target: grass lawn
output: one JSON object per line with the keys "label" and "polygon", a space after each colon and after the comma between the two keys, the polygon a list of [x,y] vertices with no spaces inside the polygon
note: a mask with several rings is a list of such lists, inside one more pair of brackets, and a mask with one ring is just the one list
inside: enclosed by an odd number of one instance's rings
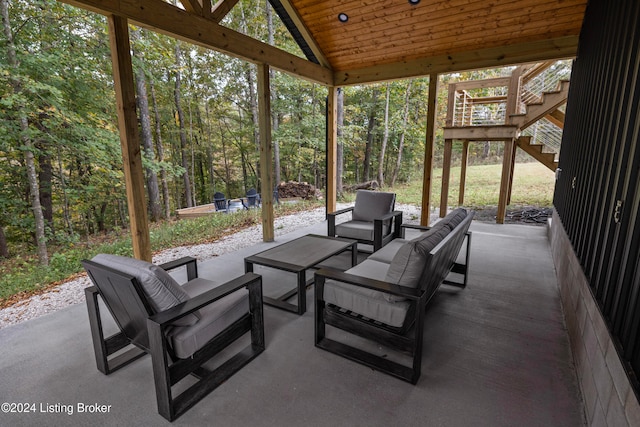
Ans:
{"label": "grass lawn", "polygon": [[[510,206],[527,206],[550,207],[552,203],[554,188],[554,173],[538,162],[517,163],[515,167],[513,188]],[[499,193],[502,165],[478,165],[468,167],[466,181],[464,206],[471,207],[477,209],[489,206],[497,206]],[[409,183],[398,185],[393,189],[397,194],[397,198],[400,203],[420,205],[422,196],[422,181],[415,181]],[[451,169],[448,205],[452,207],[458,205],[460,174],[460,166]],[[438,208],[440,203],[442,175],[442,169],[434,169],[431,208]]]}

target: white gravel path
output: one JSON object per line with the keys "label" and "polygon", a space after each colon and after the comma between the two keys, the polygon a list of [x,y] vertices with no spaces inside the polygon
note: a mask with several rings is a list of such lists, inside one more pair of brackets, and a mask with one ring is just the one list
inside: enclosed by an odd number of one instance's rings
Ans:
{"label": "white gravel path", "polygon": [[[0,329],[44,315],[72,305],[84,302],[84,289],[90,285],[90,279],[85,275],[64,283],[43,294],[33,296],[12,306],[0,310]],[[172,248],[154,255],[153,263],[164,263],[185,256],[192,256],[201,261],[253,245],[261,241],[262,237],[261,225],[250,227],[232,235],[227,236],[215,242],[205,244]],[[313,210],[277,218],[274,223],[275,235],[278,236],[324,221],[324,207]],[[395,209],[404,211],[404,222],[413,222],[420,216],[420,208],[415,206],[398,204]],[[338,210],[349,205],[345,204],[338,206]]]}

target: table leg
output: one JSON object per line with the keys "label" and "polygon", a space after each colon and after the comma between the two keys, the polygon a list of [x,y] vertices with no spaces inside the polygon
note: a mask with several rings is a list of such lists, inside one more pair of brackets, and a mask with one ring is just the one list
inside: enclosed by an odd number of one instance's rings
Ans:
{"label": "table leg", "polygon": [[245,261],[244,263],[245,273],[254,272],[253,263]]}
{"label": "table leg", "polygon": [[352,259],[352,267],[356,265],[357,263],[357,253],[358,255],[357,248],[357,244],[358,243],[354,242],[351,247]]}
{"label": "table leg", "polygon": [[304,314],[306,311],[306,270],[303,270],[297,273],[298,285],[297,283],[298,289],[298,314]]}

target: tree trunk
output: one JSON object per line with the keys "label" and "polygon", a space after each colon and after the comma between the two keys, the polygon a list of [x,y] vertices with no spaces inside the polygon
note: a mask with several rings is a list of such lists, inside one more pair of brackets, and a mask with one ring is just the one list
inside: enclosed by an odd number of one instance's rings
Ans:
{"label": "tree trunk", "polygon": [[391,182],[391,187],[395,186],[395,183],[398,177],[401,166],[403,152],[404,142],[406,131],[408,119],[410,99],[411,95],[411,91],[413,80],[410,80],[407,86],[403,116],[403,127],[398,147],[398,153],[396,163]]}
{"label": "tree trunk", "polygon": [[344,93],[342,88],[338,88],[337,93],[337,100],[336,104],[337,114],[336,113],[337,128],[336,132],[337,136],[337,146],[336,155],[337,159],[336,164],[336,174],[337,196],[341,198],[343,191],[343,181],[344,159],[344,147],[342,139],[342,131],[344,120]]}
{"label": "tree trunk", "polygon": [[6,237],[4,231],[4,227],[0,225],[0,257],[8,258],[9,256],[9,252]]}
{"label": "tree trunk", "polygon": [[[158,162],[162,163],[164,160],[164,150],[162,142],[161,125],[160,116],[156,101],[154,83],[153,85],[153,80],[150,80],[151,95],[154,113],[155,121],[156,147]],[[160,174],[163,198],[165,212],[164,213],[166,219],[170,219],[170,199],[167,181],[167,174],[166,169],[162,166],[160,170]]]}
{"label": "tree trunk", "polygon": [[378,170],[378,182],[381,187],[384,187],[384,162],[386,149],[388,141],[389,131],[389,106],[390,100],[391,84],[387,82],[386,93],[385,109],[384,118],[384,133],[380,151],[379,155]]}
{"label": "tree trunk", "polygon": [[183,181],[186,203],[187,207],[193,207],[193,199],[191,189],[189,162],[187,147],[187,140],[186,136],[184,115],[181,105],[181,73],[180,69],[181,65],[182,55],[179,40],[175,45],[176,72],[174,97],[178,118],[180,134],[180,140],[182,167],[184,168]]}
{"label": "tree trunk", "polygon": [[[48,257],[45,232],[45,223],[41,203],[33,151],[35,147],[29,135],[29,128],[28,121],[24,105],[16,105],[16,111],[21,133],[21,141],[23,146],[30,192],[30,201],[35,220],[35,232],[38,256],[40,265],[44,266],[48,265]],[[22,85],[20,80],[16,76],[20,74],[17,71],[19,64],[17,58],[9,19],[8,0],[0,0],[0,10],[7,49],[7,58],[8,64],[14,71],[9,79],[14,93],[19,94],[22,90]]]}
{"label": "tree trunk", "polygon": [[63,196],[63,215],[65,223],[69,236],[73,235],[74,231],[72,225],[69,209],[69,202],[64,171],[62,164],[62,159],[60,151],[60,147],[58,145],[57,159],[60,184],[62,190]]}
{"label": "tree trunk", "polygon": [[[143,154],[149,164],[154,162],[154,153],[147,92],[146,85],[146,77],[142,68],[138,68],[135,75],[137,96],[137,104],[141,129],[141,137],[143,148]],[[146,182],[148,197],[148,206],[151,221],[156,222],[161,218],[161,209],[157,175],[152,167],[145,167]],[[140,39],[140,29],[132,32],[132,39],[135,41]],[[134,50],[133,56],[141,60],[138,53]]]}
{"label": "tree trunk", "polygon": [[52,184],[53,172],[51,154],[48,152],[47,141],[37,141],[36,146],[40,152],[38,159],[39,169],[38,178],[40,193],[40,201],[42,208],[44,220],[52,236],[55,232],[54,227],[53,217]]}
{"label": "tree trunk", "polygon": [[365,149],[365,153],[363,165],[363,181],[370,181],[370,176],[371,158],[374,136],[374,132],[376,121],[376,117],[377,99],[379,92],[377,87],[373,89],[372,101],[370,107],[368,121],[367,136],[367,140]]}
{"label": "tree trunk", "polygon": [[[281,180],[280,146],[277,138],[273,138],[274,172],[274,182],[276,186],[280,184]],[[272,134],[276,134],[279,127],[279,116],[276,108],[274,108],[275,102],[274,102],[277,98],[276,88],[273,84],[271,88],[272,109],[271,107],[272,121]],[[274,36],[273,15],[269,0],[265,0],[268,31],[268,42],[270,45],[274,45]],[[269,71],[271,82],[275,81],[275,72],[271,67]]]}

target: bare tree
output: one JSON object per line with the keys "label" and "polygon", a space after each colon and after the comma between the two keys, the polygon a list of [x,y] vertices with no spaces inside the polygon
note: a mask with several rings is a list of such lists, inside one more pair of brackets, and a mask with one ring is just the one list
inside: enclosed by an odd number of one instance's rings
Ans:
{"label": "bare tree", "polygon": [[[34,156],[34,144],[29,134],[29,125],[25,105],[21,105],[19,100],[16,106],[16,111],[21,133],[20,137],[23,147],[29,187],[29,193],[31,205],[35,220],[35,233],[39,263],[46,266],[49,262],[47,250],[45,231],[45,222],[40,199],[40,194]],[[17,57],[9,17],[8,0],[0,0],[0,11],[6,43],[8,65],[14,70],[9,80],[14,93],[18,94],[22,92],[22,83],[18,77],[19,73],[17,71],[19,64]]]}
{"label": "bare tree", "polygon": [[390,100],[391,84],[387,82],[386,87],[386,98],[385,102],[384,125],[384,131],[383,138],[379,155],[378,170],[377,179],[380,186],[384,186],[384,161],[386,149],[388,141],[389,131],[389,106]]}
{"label": "bare tree", "polygon": [[404,146],[404,142],[405,138],[408,119],[410,98],[411,98],[411,92],[413,81],[414,80],[410,80],[407,86],[405,99],[405,103],[403,115],[403,126],[398,147],[398,153],[395,167],[390,185],[393,187],[396,181],[400,170]]}
{"label": "bare tree", "polygon": [[[146,78],[145,73],[142,67],[138,66],[135,74],[137,98],[136,101],[138,109],[141,131],[141,138],[144,151],[143,154],[149,163],[153,162],[155,157],[153,143],[146,83]],[[152,167],[146,166],[145,170],[150,217],[153,222],[157,222],[161,217],[161,209],[157,175],[155,171]],[[137,29],[130,33],[134,42],[141,38],[141,30]],[[134,47],[133,56],[142,61],[141,55]]]}
{"label": "bare tree", "polygon": [[[160,115],[156,100],[153,80],[149,81],[150,86],[152,103],[154,112],[155,122],[155,132],[156,136],[155,140],[156,144],[156,150],[158,162],[162,163],[164,160],[164,150],[162,140]],[[165,214],[164,215],[166,219],[170,219],[170,199],[167,181],[167,173],[165,168],[161,166],[160,174]]]}
{"label": "bare tree", "polygon": [[187,140],[185,128],[185,120],[183,111],[181,105],[181,72],[182,54],[179,40],[176,41],[175,48],[176,70],[175,82],[174,97],[178,118],[180,133],[180,141],[182,165],[184,169],[183,180],[186,202],[187,207],[194,207],[189,172],[189,158],[187,150]]}

